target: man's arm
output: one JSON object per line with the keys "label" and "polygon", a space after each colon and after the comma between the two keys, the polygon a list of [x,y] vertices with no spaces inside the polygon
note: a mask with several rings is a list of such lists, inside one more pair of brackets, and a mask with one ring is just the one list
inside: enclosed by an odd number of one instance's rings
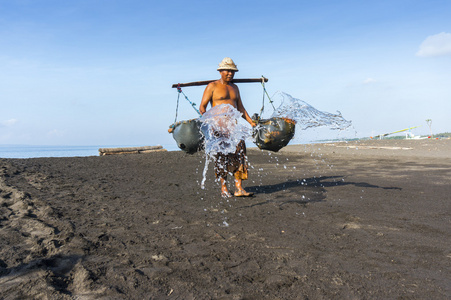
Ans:
{"label": "man's arm", "polygon": [[241,112],[243,115],[242,117],[248,122],[249,122],[252,127],[256,126],[256,124],[251,118],[244,107],[242,103],[240,93],[239,95],[239,90],[237,89],[238,96],[237,99],[237,110]]}
{"label": "man's arm", "polygon": [[212,101],[214,86],[214,82],[210,83],[209,83],[205,89],[203,95],[199,109],[199,112],[203,115],[206,111],[208,104],[208,103]]}

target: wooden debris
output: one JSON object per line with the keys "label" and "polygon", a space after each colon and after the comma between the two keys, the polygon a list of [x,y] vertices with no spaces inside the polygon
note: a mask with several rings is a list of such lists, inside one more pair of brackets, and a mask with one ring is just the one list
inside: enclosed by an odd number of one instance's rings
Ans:
{"label": "wooden debris", "polygon": [[98,150],[100,156],[108,155],[125,154],[138,154],[143,153],[160,152],[164,152],[168,151],[161,146],[162,145],[159,145],[155,146],[150,146],[134,147],[112,148],[101,148]]}

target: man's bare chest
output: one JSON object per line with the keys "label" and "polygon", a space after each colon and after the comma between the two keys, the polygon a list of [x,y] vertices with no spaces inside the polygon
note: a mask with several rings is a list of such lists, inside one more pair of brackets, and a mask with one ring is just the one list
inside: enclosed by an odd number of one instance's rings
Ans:
{"label": "man's bare chest", "polygon": [[213,95],[213,100],[235,100],[238,98],[238,94],[235,89],[231,86],[226,86],[224,87],[218,88],[214,90]]}

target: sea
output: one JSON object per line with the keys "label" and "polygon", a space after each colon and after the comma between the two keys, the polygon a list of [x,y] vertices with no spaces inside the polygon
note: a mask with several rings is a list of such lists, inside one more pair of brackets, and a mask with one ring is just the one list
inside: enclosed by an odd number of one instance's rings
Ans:
{"label": "sea", "polygon": [[[80,146],[61,146],[25,145],[0,145],[0,158],[27,158],[50,157],[76,157],[99,156],[98,148],[136,147],[145,146],[143,145],[102,145]],[[162,145],[164,149],[171,151],[175,151],[179,150],[176,144]]]}

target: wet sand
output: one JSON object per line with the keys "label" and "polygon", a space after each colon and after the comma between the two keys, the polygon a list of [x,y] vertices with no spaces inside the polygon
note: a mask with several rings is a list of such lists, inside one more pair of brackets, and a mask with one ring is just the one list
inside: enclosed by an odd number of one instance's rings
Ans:
{"label": "wet sand", "polygon": [[181,152],[174,152],[74,158],[0,159],[0,299],[32,298],[37,299],[450,299],[451,290],[451,140],[380,141],[288,146],[276,154],[249,148],[251,168],[246,187],[256,195],[252,198],[221,198],[210,166],[205,191],[200,188],[204,163],[202,155],[187,155]]}

